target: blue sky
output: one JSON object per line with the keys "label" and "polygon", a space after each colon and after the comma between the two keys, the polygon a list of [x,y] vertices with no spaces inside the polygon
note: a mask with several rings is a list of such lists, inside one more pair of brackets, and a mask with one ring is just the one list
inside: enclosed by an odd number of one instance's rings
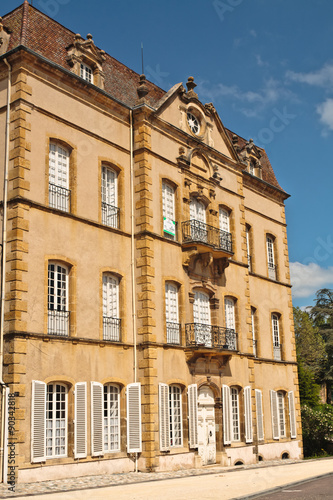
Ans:
{"label": "blue sky", "polygon": [[[333,2],[329,0],[123,0],[94,1],[76,0],[33,0],[33,5],[83,37],[92,32],[96,45],[136,71],[141,72],[141,41],[144,45],[144,64],[147,77],[166,91],[177,82],[186,82],[188,76],[194,75],[199,97],[203,102],[213,102],[225,126],[246,138],[253,138],[260,146],[265,147],[280,184],[291,196],[286,205],[294,304],[300,306],[313,305],[314,292],[321,287],[333,288],[333,153]],[[1,0],[1,15],[5,14],[21,4],[21,0]]]}

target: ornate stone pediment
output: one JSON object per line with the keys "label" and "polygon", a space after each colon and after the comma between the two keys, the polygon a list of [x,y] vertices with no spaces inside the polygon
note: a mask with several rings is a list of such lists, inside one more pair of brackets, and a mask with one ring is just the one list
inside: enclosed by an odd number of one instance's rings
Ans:
{"label": "ornate stone pediment", "polygon": [[101,88],[104,88],[104,74],[102,70],[102,65],[106,58],[105,51],[97,48],[94,43],[91,34],[87,34],[87,40],[83,39],[80,34],[76,34],[73,43],[67,49],[67,61],[76,74],[80,75],[81,63],[86,65],[92,69],[94,78],[92,83]]}

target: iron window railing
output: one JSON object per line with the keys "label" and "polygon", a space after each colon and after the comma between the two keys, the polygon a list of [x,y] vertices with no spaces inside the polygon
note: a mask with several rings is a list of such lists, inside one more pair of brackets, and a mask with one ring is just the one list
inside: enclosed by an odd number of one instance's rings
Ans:
{"label": "iron window railing", "polygon": [[273,346],[273,354],[274,360],[278,360],[281,361],[282,357],[282,345],[280,344]]}
{"label": "iron window railing", "polygon": [[210,348],[231,350],[236,351],[237,349],[237,334],[233,329],[211,325],[197,323],[185,324],[186,345],[192,347],[201,347],[199,346]]}
{"label": "iron window railing", "polygon": [[54,208],[67,212],[71,211],[70,210],[70,200],[71,192],[69,189],[50,183],[49,184],[49,207]]}
{"label": "iron window railing", "polygon": [[269,263],[268,264],[268,277],[273,280],[276,280],[276,270],[277,266],[275,264]]}
{"label": "iron window railing", "polygon": [[169,344],[180,344],[180,330],[181,326],[179,323],[171,322],[166,322],[167,342]]}
{"label": "iron window railing", "polygon": [[113,341],[117,342],[121,340],[121,319],[117,318],[103,316],[103,340],[112,341]]}
{"label": "iron window railing", "polygon": [[50,335],[69,336],[69,328],[70,312],[65,310],[52,310],[48,309],[48,334]]}
{"label": "iron window railing", "polygon": [[104,202],[102,202],[102,223],[110,227],[117,228],[119,228],[119,217],[120,209],[117,207],[108,204]]}
{"label": "iron window railing", "polygon": [[182,233],[183,243],[191,242],[196,243],[203,243],[213,248],[219,250],[223,250],[232,253],[232,237],[231,233],[224,231],[219,229],[197,220],[191,219],[193,220],[182,222]]}

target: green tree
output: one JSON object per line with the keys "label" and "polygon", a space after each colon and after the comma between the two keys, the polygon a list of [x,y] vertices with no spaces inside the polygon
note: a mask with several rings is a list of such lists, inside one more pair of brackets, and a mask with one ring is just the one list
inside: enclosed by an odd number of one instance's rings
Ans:
{"label": "green tree", "polygon": [[299,386],[299,390],[301,405],[306,405],[310,407],[314,407],[318,405],[320,400],[319,399],[320,386],[315,382],[315,378],[313,372],[309,368],[304,366],[303,362],[298,358],[298,368]]}

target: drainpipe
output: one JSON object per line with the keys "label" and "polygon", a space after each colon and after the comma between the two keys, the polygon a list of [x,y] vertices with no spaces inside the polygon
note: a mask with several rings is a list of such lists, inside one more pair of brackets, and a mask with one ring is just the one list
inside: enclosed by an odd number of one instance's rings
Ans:
{"label": "drainpipe", "polygon": [[[135,221],[134,198],[134,165],[133,138],[133,113],[130,109],[130,166],[131,188],[131,274],[132,296],[132,317],[133,339],[133,348],[134,352],[133,354],[134,358],[133,362],[134,374],[134,382],[137,383],[137,350],[136,327],[136,310],[135,287],[135,241],[134,237]],[[138,453],[135,453],[135,472],[138,472]]]}
{"label": "drainpipe", "polygon": [[11,66],[5,58],[4,61],[8,69],[7,105],[6,116],[5,141],[5,156],[3,194],[3,214],[2,237],[2,251],[1,274],[1,295],[0,328],[0,382],[2,394],[1,413],[1,424],[0,447],[0,467],[1,481],[6,480],[7,476],[5,472],[4,453],[4,446],[7,447],[7,443],[5,443],[5,423],[8,417],[8,410],[6,407],[6,388],[3,379],[4,340],[4,326],[5,292],[6,260],[6,255],[7,233],[6,227],[7,221],[7,195],[9,156],[9,136],[10,114],[11,86]]}

